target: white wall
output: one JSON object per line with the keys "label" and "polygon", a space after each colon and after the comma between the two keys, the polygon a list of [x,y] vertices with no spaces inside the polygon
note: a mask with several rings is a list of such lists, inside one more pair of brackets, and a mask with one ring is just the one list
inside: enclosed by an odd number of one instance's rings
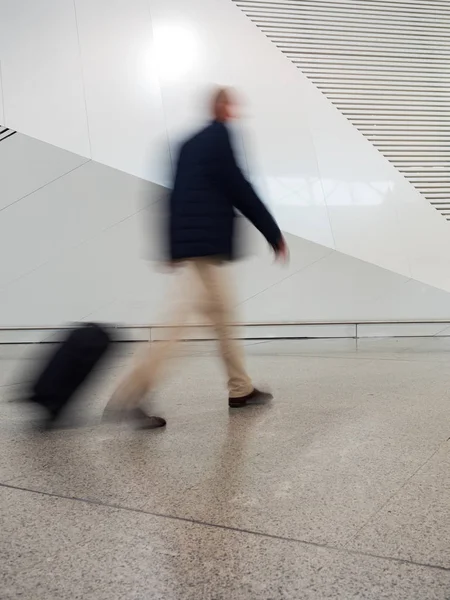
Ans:
{"label": "white wall", "polygon": [[151,17],[147,0],[94,0],[77,0],[76,4],[85,87],[92,159],[158,183],[168,183],[170,179],[170,164],[164,114],[153,49]]}
{"label": "white wall", "polygon": [[0,251],[9,257],[0,268],[0,325],[53,325],[63,321],[93,318],[135,323],[158,322],[168,278],[152,272],[142,260],[141,191],[152,196],[149,218],[162,192],[156,184],[167,184],[179,139],[205,119],[202,95],[213,82],[236,85],[246,99],[244,121],[235,133],[237,146],[244,144],[243,162],[291,241],[292,261],[286,271],[272,265],[262,240],[252,242],[260,249],[252,259],[234,268],[241,283],[237,294],[243,320],[256,322],[351,319],[446,318],[450,285],[450,232],[448,224],[229,0],[88,0],[0,1],[0,55],[6,125],[58,148],[18,135],[0,145],[0,178],[6,177],[8,193],[2,196],[0,215]]}
{"label": "white wall", "polygon": [[[222,0],[175,0],[169,3],[162,0],[151,0],[156,47],[158,53],[158,29],[166,34],[173,25],[173,43],[176,43],[176,31],[186,31],[183,37],[192,38],[192,55],[199,58],[187,64],[186,73],[175,80],[161,76],[160,81],[172,147],[193,117],[191,113],[199,88],[207,82],[216,81],[235,84],[248,97],[252,143],[256,153],[250,165],[284,230],[294,234],[423,282],[450,290],[450,238],[448,225],[432,207],[395,169],[271,43],[232,3]],[[180,106],[180,97],[187,100]]]}
{"label": "white wall", "polygon": [[3,102],[3,89],[2,76],[1,63],[1,59],[0,61],[0,121],[1,121],[0,125],[3,125],[5,122],[5,118]]}
{"label": "white wall", "polygon": [[[158,246],[160,217],[164,210],[165,188],[20,134],[16,134],[0,146],[0,177],[4,186],[4,202],[0,209],[0,254],[8,259],[1,262],[0,297],[0,326],[47,327],[78,320],[97,320],[133,325],[156,324],[166,320],[166,293],[175,282],[174,277],[155,269],[155,251]],[[247,258],[230,267],[235,281],[238,318],[245,322],[345,321],[379,319],[448,319],[449,294],[401,275],[291,234],[287,234],[291,252],[291,263],[284,268],[274,264],[264,240],[254,229],[246,226]]]}
{"label": "white wall", "polygon": [[[0,177],[1,185],[0,210],[5,209],[55,180],[84,164],[88,159],[76,155],[32,138],[16,133],[0,145]],[[4,212],[0,220],[0,227],[7,225],[11,234],[15,234],[16,226],[15,221],[8,219],[8,213]],[[3,237],[1,242],[5,243]]]}
{"label": "white wall", "polygon": [[84,98],[81,67],[73,0],[16,0],[12,2],[1,0],[0,5],[0,57],[2,68],[5,122],[9,128],[19,130],[31,136],[84,156],[90,155],[87,121]]}

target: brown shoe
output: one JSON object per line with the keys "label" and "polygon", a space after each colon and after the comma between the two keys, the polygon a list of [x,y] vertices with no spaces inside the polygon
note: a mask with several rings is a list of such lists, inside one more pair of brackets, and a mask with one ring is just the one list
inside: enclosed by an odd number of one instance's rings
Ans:
{"label": "brown shoe", "polygon": [[229,408],[240,408],[248,406],[259,405],[265,404],[269,402],[273,399],[273,395],[271,393],[258,390],[259,389],[254,388],[252,392],[244,397],[234,398],[229,398]]}
{"label": "brown shoe", "polygon": [[164,427],[166,426],[166,420],[161,417],[153,416],[148,415],[142,408],[138,407],[129,411],[129,416],[135,421],[137,429],[154,429]]}
{"label": "brown shoe", "polygon": [[106,409],[103,414],[103,422],[116,423],[127,421],[132,421],[138,429],[154,429],[166,426],[166,420],[160,417],[148,415],[142,408],[138,407],[131,409]]}

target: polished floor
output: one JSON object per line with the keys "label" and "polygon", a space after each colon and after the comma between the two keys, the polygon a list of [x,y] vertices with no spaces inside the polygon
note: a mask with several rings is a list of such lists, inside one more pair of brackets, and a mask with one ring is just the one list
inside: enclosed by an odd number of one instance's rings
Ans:
{"label": "polished floor", "polygon": [[39,347],[0,346],[0,597],[4,600],[64,600],[181,599],[198,600],[365,599],[450,600],[450,338],[402,339],[347,340],[247,342],[248,367],[259,386],[271,386],[276,398],[272,404],[229,413],[223,388],[223,374],[211,343],[181,344],[168,379],[155,400],[158,413],[169,419],[166,431],[135,432],[123,426],[112,428],[98,423],[103,406],[139,345],[121,345],[113,360],[100,371],[77,406],[75,417],[84,421],[83,427],[44,434],[32,433],[27,425],[31,415],[14,401],[39,357]]}

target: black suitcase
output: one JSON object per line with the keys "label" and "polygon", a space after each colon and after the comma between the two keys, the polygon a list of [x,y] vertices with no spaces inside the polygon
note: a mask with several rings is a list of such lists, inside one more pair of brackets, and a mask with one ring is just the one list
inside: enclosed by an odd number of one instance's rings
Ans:
{"label": "black suitcase", "polygon": [[30,401],[39,405],[47,411],[49,425],[55,422],[60,416],[82,383],[86,380],[93,369],[106,354],[111,344],[111,338],[107,331],[97,324],[89,323],[72,330],[50,359],[32,387]]}

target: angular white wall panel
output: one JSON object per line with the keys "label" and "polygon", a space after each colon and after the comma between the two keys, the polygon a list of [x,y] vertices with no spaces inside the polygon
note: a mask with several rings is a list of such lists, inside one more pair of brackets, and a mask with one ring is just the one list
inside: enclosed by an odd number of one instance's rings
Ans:
{"label": "angular white wall panel", "polygon": [[305,79],[305,101],[308,105],[309,122],[315,145],[319,167],[337,250],[389,269],[442,289],[450,290],[450,231],[448,225],[429,203],[337,110]]}
{"label": "angular white wall panel", "polygon": [[[103,321],[108,319],[108,308],[115,298],[138,289],[137,282],[150,278],[149,271],[139,257],[141,226],[141,218],[137,215],[132,215],[118,223],[98,233],[77,246],[62,248],[61,252],[39,268],[8,285],[6,294],[2,294],[0,305],[0,312],[3,324],[27,324],[34,327],[43,323],[48,326],[95,317]],[[162,301],[166,281],[164,277],[153,274],[151,285],[159,307]],[[130,316],[130,322],[134,323],[130,306],[124,318],[116,320],[127,320],[126,315]],[[148,309],[148,318],[153,317],[151,304]]]}
{"label": "angular white wall panel", "polygon": [[376,320],[391,320],[400,319],[416,321],[425,320],[445,320],[450,318],[450,308],[448,292],[423,284],[413,280],[409,280],[404,283],[393,288],[366,305],[365,310],[367,314],[377,315]]}
{"label": "angular white wall panel", "polygon": [[[278,286],[285,280],[295,275],[300,271],[321,260],[333,252],[330,248],[305,240],[293,235],[287,234],[287,241],[289,245],[290,253],[289,263],[285,265],[274,261],[273,255],[263,237],[253,228],[247,227],[247,239],[252,240],[248,247],[246,259],[235,262],[230,266],[231,276],[231,281],[235,289],[236,300],[238,305],[245,304],[250,299],[256,296],[265,290]],[[248,315],[250,321],[266,320],[259,318],[252,318]],[[242,315],[238,314],[239,321]]]}
{"label": "angular white wall panel", "polygon": [[92,159],[158,183],[168,183],[171,178],[171,172],[164,115],[153,49],[152,28],[148,0],[76,0],[77,15],[83,66],[92,153]]}
{"label": "angular white wall panel", "polygon": [[[408,232],[403,229],[399,220],[394,199],[398,194],[398,185],[405,187],[404,178],[395,169],[331,104],[298,70],[296,76],[304,81],[303,96],[307,106],[308,122],[313,138],[326,203],[337,250],[389,269],[407,276],[411,276],[405,241]],[[409,185],[408,195],[415,197],[418,193]]]}
{"label": "angular white wall panel", "polygon": [[[33,271],[47,262],[60,258],[62,252],[85,242],[125,219],[141,211],[143,203],[150,204],[158,201],[161,196],[161,187],[97,163],[88,162],[5,209],[0,214],[0,255],[9,257],[9,261],[2,261],[0,272],[0,285],[3,290],[15,280]],[[125,249],[131,242],[125,237],[122,244]],[[93,267],[88,263],[84,267],[87,271]],[[47,288],[46,294],[52,294]],[[109,268],[114,269],[113,262]]]}
{"label": "angular white wall panel", "polygon": [[[38,163],[41,158],[60,170],[76,164],[74,155],[18,134],[3,144],[18,143],[13,152],[3,154],[2,168],[9,167],[16,175],[14,181],[27,174],[39,188],[0,212],[0,253],[9,259],[2,262],[0,272],[0,326],[57,326],[68,321],[91,319],[137,325],[168,322],[166,294],[176,280],[156,268],[154,260],[147,263],[143,258],[155,259],[154,248],[161,227],[160,222],[166,191],[159,186],[103,165],[90,161],[47,183],[32,172],[33,155]],[[291,234],[287,234],[292,259],[286,267],[275,264],[264,240],[256,231],[240,222],[247,243],[242,247],[246,259],[229,266],[236,288],[237,320],[252,323],[372,319],[448,318],[449,294]],[[194,314],[190,322],[199,322],[199,317]],[[50,176],[42,166],[42,176]]]}
{"label": "angular white wall panel", "polygon": [[450,234],[449,225],[419,193],[411,194],[411,185],[405,180],[396,184],[396,194],[392,195],[403,233],[405,253],[408,257],[412,278],[446,290],[450,290],[449,240]]}
{"label": "angular white wall panel", "polygon": [[0,56],[2,63],[4,109],[8,127],[84,156],[90,155],[82,76],[73,0],[15,0],[0,3]]}
{"label": "angular white wall panel", "polygon": [[335,251],[330,254],[302,269],[297,273],[245,302],[240,306],[244,322],[259,322],[265,320],[270,322],[339,320],[376,319],[377,312],[373,310],[377,300],[387,294],[391,294],[399,285],[406,282],[407,278]]}
{"label": "angular white wall panel", "polygon": [[[14,203],[45,185],[85,163],[87,159],[24,135],[17,133],[0,144],[0,180],[1,184],[0,205],[1,210]],[[19,225],[19,222],[13,224],[13,228]]]}

